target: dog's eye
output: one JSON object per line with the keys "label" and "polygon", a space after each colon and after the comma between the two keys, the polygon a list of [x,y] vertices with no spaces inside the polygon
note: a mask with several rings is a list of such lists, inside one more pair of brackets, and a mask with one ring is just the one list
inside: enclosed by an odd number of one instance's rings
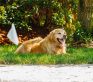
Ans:
{"label": "dog's eye", "polygon": [[62,33],[57,33],[60,34]]}

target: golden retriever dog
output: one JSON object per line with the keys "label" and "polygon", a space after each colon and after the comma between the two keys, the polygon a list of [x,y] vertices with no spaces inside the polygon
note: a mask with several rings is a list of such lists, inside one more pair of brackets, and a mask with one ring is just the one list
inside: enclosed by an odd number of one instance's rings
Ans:
{"label": "golden retriever dog", "polygon": [[31,39],[22,43],[17,49],[15,52],[16,53],[30,53],[31,49],[31,46],[35,43],[37,43],[43,39],[40,37],[36,37],[38,38]]}
{"label": "golden retriever dog", "polygon": [[56,54],[61,54],[66,53],[66,42],[65,44],[66,38],[66,33],[64,29],[56,29],[52,31],[44,38],[45,39],[39,38],[39,41],[38,38],[35,38],[38,40],[32,41],[33,40],[29,41],[28,41],[24,43],[18,48],[16,52],[19,53],[23,53],[27,52],[32,53],[41,53]]}

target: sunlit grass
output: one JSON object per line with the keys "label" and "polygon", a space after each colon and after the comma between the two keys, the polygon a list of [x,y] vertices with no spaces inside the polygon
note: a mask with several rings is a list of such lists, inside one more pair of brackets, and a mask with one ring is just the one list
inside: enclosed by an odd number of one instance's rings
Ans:
{"label": "sunlit grass", "polygon": [[44,54],[14,54],[15,49],[16,51],[17,46],[9,45],[11,46],[0,46],[0,64],[93,64],[93,48],[77,48],[71,47],[70,49],[70,46],[67,50],[67,54],[58,55]]}

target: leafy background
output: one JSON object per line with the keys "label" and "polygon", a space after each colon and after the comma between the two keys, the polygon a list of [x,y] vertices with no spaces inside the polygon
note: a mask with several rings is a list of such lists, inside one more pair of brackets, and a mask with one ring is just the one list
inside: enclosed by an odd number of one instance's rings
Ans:
{"label": "leafy background", "polygon": [[[84,0],[4,0],[0,0],[0,28],[4,29],[4,31],[5,31],[9,30],[12,23],[14,23],[17,29],[18,35],[19,35],[19,39],[25,36],[26,36],[24,40],[23,41],[29,39],[29,38],[33,38],[37,36],[41,36],[44,37],[52,30],[56,28],[62,28],[64,27],[67,32],[68,38],[67,42],[68,41],[70,43],[76,42],[78,41],[82,43],[82,42],[86,42],[85,43],[89,41],[93,38],[92,36],[93,34],[92,30],[88,31],[87,30],[89,29],[85,29],[80,19],[79,18],[80,13],[79,15],[80,10],[79,10],[81,7],[84,8],[81,3],[83,1],[84,4]],[[3,40],[1,43],[4,42]],[[1,37],[3,38],[2,35]],[[21,41],[22,43],[22,40],[20,40]],[[85,0],[86,1],[88,0]]]}

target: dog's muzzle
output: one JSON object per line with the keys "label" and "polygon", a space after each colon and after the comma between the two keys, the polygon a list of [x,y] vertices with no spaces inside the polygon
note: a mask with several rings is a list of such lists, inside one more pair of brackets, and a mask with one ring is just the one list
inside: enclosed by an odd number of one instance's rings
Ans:
{"label": "dog's muzzle", "polygon": [[62,39],[58,38],[57,37],[57,41],[61,44],[66,40],[62,38],[60,38]]}
{"label": "dog's muzzle", "polygon": [[61,44],[63,44],[64,43],[66,39],[66,35],[63,35],[63,38],[57,38],[57,41]]}

